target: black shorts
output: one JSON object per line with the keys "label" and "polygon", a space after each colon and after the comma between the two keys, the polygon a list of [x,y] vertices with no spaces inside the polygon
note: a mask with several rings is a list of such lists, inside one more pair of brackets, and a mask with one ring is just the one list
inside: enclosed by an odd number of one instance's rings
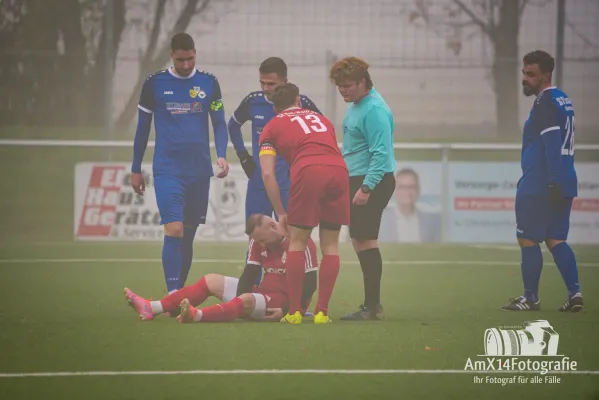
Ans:
{"label": "black shorts", "polygon": [[362,206],[351,204],[356,193],[362,186],[365,176],[358,176],[350,177],[350,224],[349,229],[351,238],[361,240],[374,240],[378,239],[379,232],[383,210],[386,208],[395,190],[395,177],[393,173],[386,173],[381,180],[371,192],[367,204]]}

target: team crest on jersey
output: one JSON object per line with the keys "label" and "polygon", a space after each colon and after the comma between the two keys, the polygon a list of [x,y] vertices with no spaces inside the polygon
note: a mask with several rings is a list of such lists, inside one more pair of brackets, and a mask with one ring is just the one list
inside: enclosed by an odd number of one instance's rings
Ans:
{"label": "team crest on jersey", "polygon": [[198,97],[201,99],[205,98],[206,97],[206,93],[204,91],[203,92],[199,86],[195,86],[192,90],[191,88],[189,92],[191,98],[195,98]]}

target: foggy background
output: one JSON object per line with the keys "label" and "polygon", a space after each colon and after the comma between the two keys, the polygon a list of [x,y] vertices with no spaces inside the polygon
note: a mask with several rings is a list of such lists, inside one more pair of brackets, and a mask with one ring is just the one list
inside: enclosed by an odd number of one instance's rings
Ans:
{"label": "foggy background", "polygon": [[531,99],[522,96],[520,86],[521,57],[528,51],[542,48],[558,58],[554,80],[567,92],[577,108],[577,137],[592,135],[599,123],[599,2],[584,0],[564,2],[564,13],[559,13],[557,0],[504,1],[498,0],[263,0],[69,0],[53,1],[31,0],[1,0],[0,7],[0,121],[3,137],[15,136],[6,126],[71,127],[101,127],[92,131],[81,130],[75,136],[100,138],[114,126],[113,139],[132,139],[140,84],[147,75],[168,65],[169,40],[173,33],[184,31],[194,36],[198,53],[196,66],[218,76],[228,117],[248,92],[259,89],[257,67],[265,57],[280,56],[289,64],[289,76],[336,124],[340,124],[346,106],[328,80],[328,68],[336,58],[353,55],[365,58],[370,63],[373,80],[393,110],[398,126],[397,137],[471,137],[508,136],[516,139],[531,107]]}

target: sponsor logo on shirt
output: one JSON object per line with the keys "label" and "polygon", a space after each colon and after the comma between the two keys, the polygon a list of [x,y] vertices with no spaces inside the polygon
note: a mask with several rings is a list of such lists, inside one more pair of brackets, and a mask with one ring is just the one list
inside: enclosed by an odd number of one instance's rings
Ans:
{"label": "sponsor logo on shirt", "polygon": [[203,108],[201,102],[186,103],[170,102],[166,102],[166,110],[173,114],[180,114],[195,113],[202,112]]}

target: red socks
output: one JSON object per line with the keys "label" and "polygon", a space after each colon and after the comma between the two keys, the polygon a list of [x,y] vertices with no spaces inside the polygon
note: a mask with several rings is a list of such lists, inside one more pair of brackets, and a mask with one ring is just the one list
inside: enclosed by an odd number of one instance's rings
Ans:
{"label": "red socks", "polygon": [[285,263],[286,267],[286,277],[287,289],[289,297],[289,309],[288,313],[292,315],[301,309],[301,300],[303,285],[305,278],[305,272],[306,256],[305,251],[288,251],[286,255],[286,259]]}
{"label": "red socks", "polygon": [[324,255],[319,269],[318,296],[317,307],[316,305],[315,313],[321,311],[327,316],[329,302],[332,295],[340,267],[340,260],[339,256],[331,255]]}
{"label": "red socks", "polygon": [[235,320],[242,315],[244,308],[243,299],[237,297],[226,303],[222,303],[203,308],[200,310],[202,314],[200,322],[226,322]]}
{"label": "red socks", "polygon": [[196,306],[204,302],[210,295],[206,282],[205,277],[203,277],[193,285],[187,286],[167,296],[161,300],[164,312],[171,312],[177,309],[182,301],[187,298],[191,304],[191,305]]}

